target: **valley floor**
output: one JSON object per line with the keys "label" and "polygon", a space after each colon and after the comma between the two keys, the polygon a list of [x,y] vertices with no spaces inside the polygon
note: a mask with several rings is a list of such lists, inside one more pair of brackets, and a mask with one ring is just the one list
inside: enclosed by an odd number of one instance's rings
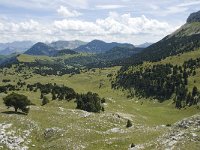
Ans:
{"label": "valley floor", "polygon": [[[11,74],[12,70],[8,70],[6,76],[0,73],[0,78],[10,79],[16,82],[20,79],[30,84],[39,82],[42,83],[55,83],[59,85],[65,85],[72,88],[79,93],[85,93],[89,91],[95,92],[106,99],[105,108],[105,112],[97,113],[90,113],[75,109],[77,104],[73,101],[68,102],[64,100],[62,101],[55,100],[44,106],[41,106],[40,93],[38,92],[30,92],[25,89],[16,92],[27,95],[32,102],[37,105],[32,106],[28,115],[13,114],[8,112],[13,109],[7,110],[3,103],[3,98],[7,95],[0,93],[0,149],[27,150],[25,149],[36,150],[57,150],[59,149],[80,150],[84,149],[89,150],[102,149],[117,150],[115,149],[125,150],[129,149],[131,144],[134,143],[136,149],[189,149],[194,150],[200,148],[200,111],[195,106],[179,110],[174,108],[172,104],[172,99],[163,103],[159,103],[154,100],[149,100],[134,98],[127,98],[127,95],[125,91],[111,89],[110,78],[106,76],[111,73],[115,74],[119,67],[115,67],[102,70],[90,71],[73,76],[65,75],[60,77],[56,76],[47,76],[45,77],[37,75],[25,80],[22,78],[23,74]],[[126,128],[127,120],[131,120],[133,125],[131,128]],[[100,81],[102,85],[99,89]]]}

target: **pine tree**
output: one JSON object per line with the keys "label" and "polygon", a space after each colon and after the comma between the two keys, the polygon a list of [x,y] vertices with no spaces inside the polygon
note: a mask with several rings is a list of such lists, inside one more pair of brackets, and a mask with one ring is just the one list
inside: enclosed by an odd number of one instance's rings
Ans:
{"label": "pine tree", "polygon": [[132,126],[132,122],[129,120],[128,119],[126,127],[128,128]]}
{"label": "pine tree", "polygon": [[56,95],[54,91],[52,93],[52,100],[56,100]]}
{"label": "pine tree", "polygon": [[197,87],[195,86],[194,85],[192,92],[192,96],[195,97],[197,95],[198,91]]}
{"label": "pine tree", "polygon": [[189,105],[192,100],[192,96],[190,92],[187,94],[186,103],[186,105]]}
{"label": "pine tree", "polygon": [[42,102],[42,106],[47,104],[48,102],[49,104],[49,99],[45,96],[44,95]]}
{"label": "pine tree", "polygon": [[44,94],[42,93],[41,92],[40,99],[43,99],[44,98]]}

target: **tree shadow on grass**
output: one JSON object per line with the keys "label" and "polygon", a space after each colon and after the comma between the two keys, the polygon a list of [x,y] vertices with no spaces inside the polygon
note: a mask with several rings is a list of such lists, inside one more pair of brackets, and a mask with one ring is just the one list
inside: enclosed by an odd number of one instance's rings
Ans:
{"label": "tree shadow on grass", "polygon": [[24,115],[28,115],[25,113],[21,112],[9,111],[4,111],[0,113],[7,114],[11,114]]}

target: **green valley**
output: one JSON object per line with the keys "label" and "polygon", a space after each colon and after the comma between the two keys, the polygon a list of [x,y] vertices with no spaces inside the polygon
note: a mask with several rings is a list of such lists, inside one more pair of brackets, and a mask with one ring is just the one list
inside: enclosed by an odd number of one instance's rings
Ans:
{"label": "green valley", "polygon": [[[0,54],[0,150],[96,150],[177,150],[198,150],[200,146],[200,27],[200,11],[190,15],[186,23],[176,31],[153,44],[145,43],[151,46],[140,48],[128,43],[106,42],[98,40],[93,40],[90,42],[83,42],[78,40],[70,41],[39,42],[31,46],[21,44],[20,47],[29,47],[24,53],[13,53],[5,56]],[[70,12],[61,7],[58,13],[68,15],[68,19],[71,17],[78,17],[83,14],[75,11]],[[111,17],[120,17],[116,14],[112,12],[105,22],[97,19],[96,23],[101,24],[102,22],[111,28],[107,22]],[[72,30],[64,29],[71,33],[77,29],[82,35],[85,33],[80,31],[84,25],[78,25]],[[64,25],[55,20],[54,28],[59,27],[60,29]],[[122,27],[112,30],[113,36],[118,33],[117,29],[121,30],[125,27],[124,23]],[[100,29],[94,25],[86,22],[88,28]],[[139,18],[135,18],[130,21],[142,22]],[[12,47],[13,43],[0,44],[6,46]],[[123,22],[127,21],[128,13],[123,17]],[[74,25],[75,20],[71,20],[69,27]],[[23,33],[28,25],[21,23],[24,26]],[[50,31],[43,29],[51,36]],[[55,32],[55,35],[59,33],[61,29]],[[143,20],[149,20],[143,16]],[[65,18],[64,23],[68,22]],[[112,8],[117,6],[108,6]],[[159,23],[153,20],[153,23]]]}

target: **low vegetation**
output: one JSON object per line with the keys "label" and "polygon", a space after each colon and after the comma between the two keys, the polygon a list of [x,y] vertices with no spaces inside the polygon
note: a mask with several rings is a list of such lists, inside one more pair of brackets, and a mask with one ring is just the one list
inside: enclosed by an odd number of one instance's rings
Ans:
{"label": "low vegetation", "polygon": [[13,107],[14,107],[15,112],[19,111],[17,110],[19,109],[23,112],[27,114],[29,111],[29,110],[28,106],[31,105],[31,101],[25,96],[21,94],[13,93],[12,93],[8,95],[4,98],[3,97],[4,103],[8,108]]}
{"label": "low vegetation", "polygon": [[86,93],[88,94],[79,94],[76,99],[77,105],[77,107],[75,108],[83,110],[90,112],[101,112],[99,111],[104,110],[104,108],[103,108],[101,103],[101,99],[98,95],[98,94],[90,92]]}

